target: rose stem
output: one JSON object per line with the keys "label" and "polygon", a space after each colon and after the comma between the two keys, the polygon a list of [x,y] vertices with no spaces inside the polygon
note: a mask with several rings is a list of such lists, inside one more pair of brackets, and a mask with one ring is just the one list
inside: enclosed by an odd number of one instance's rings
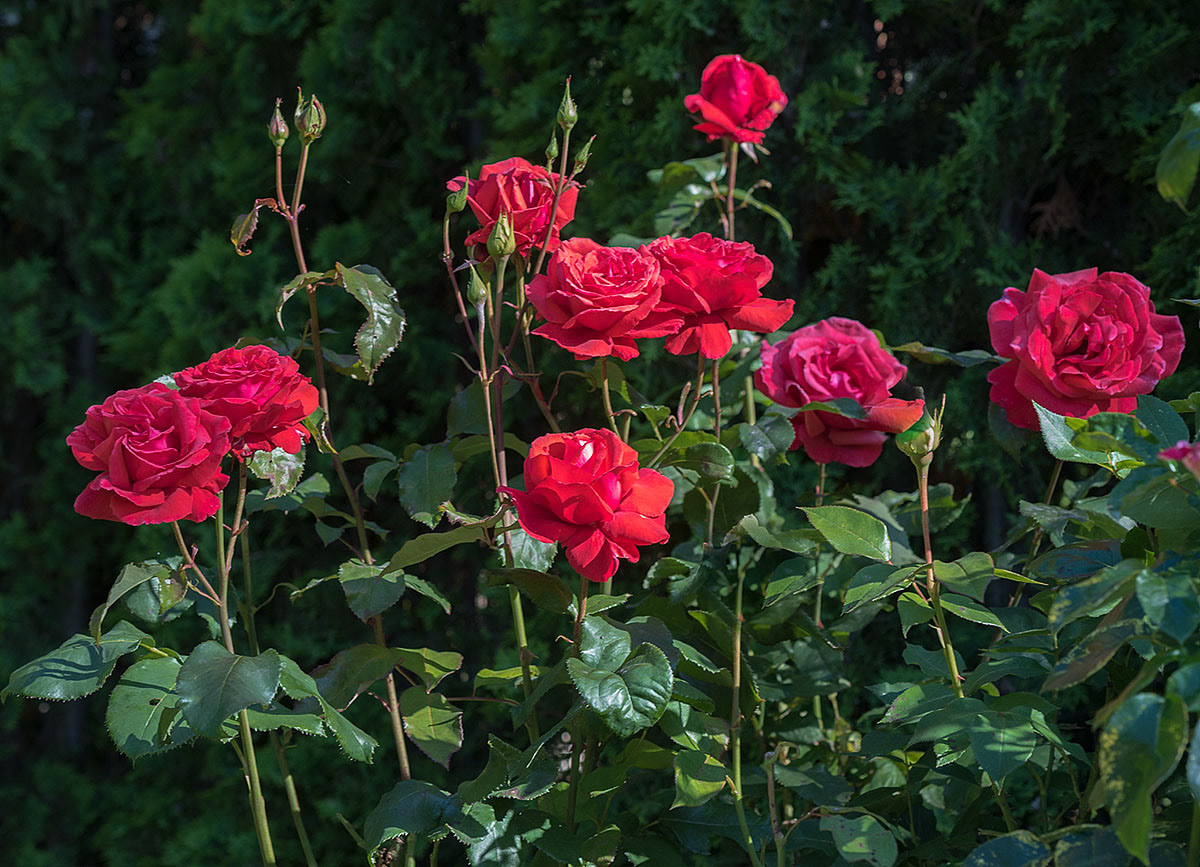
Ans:
{"label": "rose stem", "polygon": [[517,300],[517,310],[515,327],[521,336],[526,360],[528,381],[535,400],[546,422],[555,434],[562,431],[553,415],[541,389],[540,382],[540,374],[536,373],[534,363],[529,331],[530,318],[527,310],[524,267],[517,267],[516,272]]}
{"label": "rose stem", "polygon": [[735,189],[738,159],[738,143],[729,140],[726,152],[727,176],[728,180],[726,199],[726,228],[727,240],[735,241],[734,220],[734,193]]}
{"label": "rose stem", "polygon": [[917,468],[921,517],[927,577],[926,583],[935,618],[937,632],[941,643],[949,674],[952,688],[959,699],[964,697],[956,660],[955,652],[940,599],[940,582],[936,580],[930,532],[928,488],[929,468],[932,461],[932,453],[919,460]]}
{"label": "rose stem", "polygon": [[[825,576],[820,567],[820,542],[818,542],[814,554],[814,569],[818,575],[814,608],[814,621],[818,627],[822,627],[822,616],[823,588]],[[822,506],[825,491],[826,475],[826,463],[818,463],[819,472],[815,494],[816,506]],[[813,696],[813,712],[820,731],[824,734],[823,715],[820,696]]]}
{"label": "rose stem", "polygon": [[[582,742],[580,716],[572,723],[572,750],[566,820],[568,829],[573,832],[575,827],[575,817],[578,789]],[[583,622],[586,616],[587,600],[589,585],[588,579],[581,574],[578,595],[577,612],[574,624],[572,653],[573,658],[579,658]]]}
{"label": "rose stem", "polygon": [[[239,739],[242,745],[240,756],[248,784],[250,806],[263,864],[267,867],[273,867],[276,863],[258,771],[256,757],[247,713],[244,709],[239,712]],[[224,646],[231,655],[235,653],[228,617],[228,589],[229,577],[224,558],[223,513],[223,492],[219,497],[220,506],[215,516],[218,547],[218,615]],[[177,522],[172,522],[176,540],[186,563],[198,575],[199,570],[183,538]]]}
{"label": "rose stem", "polygon": [[[502,306],[504,275],[509,259],[507,255],[496,262],[492,290],[488,293],[486,301],[492,339],[491,355],[492,363],[488,366],[484,343],[484,329],[480,327],[479,346],[480,379],[485,401],[485,409],[495,482],[497,489],[508,485],[506,454],[503,444],[502,378],[498,376],[500,321]],[[528,646],[522,602],[516,585],[509,585],[508,590],[522,672],[522,686],[527,699],[532,692],[531,655]],[[507,513],[502,519],[502,535],[506,566],[510,568],[514,565],[511,541],[511,525]],[[539,737],[535,713],[531,713],[525,724],[532,742]]]}
{"label": "rose stem", "polygon": [[[721,409],[719,389],[720,385],[719,378],[719,370],[720,358],[712,361],[712,391],[714,410],[714,433],[718,444],[720,443],[721,431]],[[707,548],[713,548],[713,534],[716,509],[721,488],[720,483],[714,486],[713,495],[710,499],[707,522]]]}
{"label": "rose stem", "polygon": [[[1064,464],[1064,460],[1058,459],[1055,465],[1043,499],[1044,505],[1050,505],[1058,484]],[[1043,526],[1039,523],[1035,530],[1029,553],[1026,559],[1026,566],[1034,561],[1041,543],[1044,533]],[[1009,607],[1017,605],[1022,594],[1023,584],[1018,584],[1009,602]]]}
{"label": "rose stem", "polygon": [[763,867],[754,849],[753,840],[749,830],[742,798],[741,745],[740,729],[741,725],[740,700],[741,672],[741,645],[744,570],[738,570],[738,578],[736,587],[733,629],[731,670],[732,674],[732,696],[730,718],[730,733],[732,776],[732,790],[739,826],[743,837],[743,841],[753,867]]}
{"label": "rose stem", "polygon": [[463,301],[462,295],[453,266],[453,255],[451,247],[449,234],[450,228],[450,214],[446,213],[443,220],[443,261],[446,267],[448,276],[454,291],[454,296],[470,343],[473,347],[476,342],[473,329]]}
{"label": "rose stem", "polygon": [[608,371],[607,357],[603,356],[600,359],[602,386],[602,394],[603,404],[608,423],[613,432],[620,436],[615,419],[611,400],[609,376]]}
{"label": "rose stem", "polygon": [[[314,359],[316,384],[318,389],[320,406],[324,413],[323,424],[327,441],[332,445],[333,439],[330,410],[326,382],[315,283],[306,286],[309,310],[309,329]],[[356,493],[338,453],[334,450],[330,456],[337,476],[351,507],[361,557],[368,566],[374,564],[362,510]],[[285,216],[289,226],[296,262],[301,274],[308,272],[298,227],[304,176],[306,171],[310,142],[305,142],[302,148],[300,163],[297,171],[293,201],[290,210]],[[393,734],[399,738],[396,742],[397,756],[403,778],[407,779],[407,757],[393,675],[390,670],[385,679],[388,696],[387,708],[391,721]],[[380,623],[372,623],[377,642],[382,637],[382,628]],[[379,621],[381,615],[376,615],[370,620]]]}
{"label": "rose stem", "polygon": [[541,246],[536,264],[530,276],[536,276],[540,273],[547,253],[547,249],[554,232],[557,219],[557,209],[560,198],[568,180],[566,169],[571,133],[571,129],[565,129],[559,168],[559,177],[556,184],[545,237]]}
{"label": "rose stem", "polygon": [[682,432],[694,413],[700,401],[705,369],[703,356],[698,352],[697,357],[698,362],[696,383],[689,408],[685,416],[678,425],[676,429],[659,450],[645,466],[652,469],[666,453]]}

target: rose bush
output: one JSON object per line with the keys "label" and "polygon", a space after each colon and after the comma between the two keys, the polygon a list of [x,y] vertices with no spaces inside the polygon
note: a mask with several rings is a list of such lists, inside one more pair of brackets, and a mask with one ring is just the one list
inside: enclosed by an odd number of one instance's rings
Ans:
{"label": "rose bush", "polygon": [[499,488],[515,500],[520,526],[533,538],[546,542],[561,542],[569,563],[583,576],[593,581],[605,581],[614,575],[620,559],[638,562],[638,546],[662,543],[670,537],[665,527],[665,511],[673,495],[674,483],[656,470],[639,468],[637,452],[608,429],[584,429],[569,433],[544,435],[533,442],[524,465],[525,491]]}
{"label": "rose bush", "polygon": [[[573,219],[579,188],[578,183],[568,179],[555,208],[554,203],[555,188],[561,177],[518,156],[503,161],[483,166],[477,179],[460,176],[446,182],[447,189],[454,191],[462,189],[465,183],[468,193],[467,201],[481,227],[465,239],[467,245],[485,245],[501,213],[509,214],[517,254],[526,258],[532,248],[544,245],[547,251],[553,252],[559,246],[561,229]],[[550,230],[552,208],[554,208],[553,226]]]}
{"label": "rose bush", "polygon": [[715,57],[706,67],[702,74],[700,91],[685,98],[686,110],[702,115],[703,121],[693,128],[706,134],[710,141],[725,137],[736,142],[761,143],[767,130],[788,102],[777,79],[757,64],[747,61],[735,54]]}
{"label": "rose bush", "polygon": [[228,418],[231,426],[230,437],[234,453],[242,460],[257,451],[270,451],[278,447],[291,454],[297,453],[310,435],[302,423],[319,405],[319,396],[309,377],[301,374],[296,361],[261,344],[242,348],[228,348],[215,353],[209,360],[173,375],[181,395],[204,400],[206,410]]}
{"label": "rose bush", "polygon": [[777,301],[761,296],[761,290],[771,278],[773,266],[768,258],[756,252],[751,243],[724,241],[705,232],[690,237],[657,239],[647,247],[660,263],[664,282],[659,311],[681,317],[679,332],[666,339],[666,350],[677,355],[700,353],[711,360],[724,356],[733,345],[729,329],[741,329],[767,334],[781,327],[793,313],[793,300]]}
{"label": "rose bush", "polygon": [[915,423],[923,413],[924,401],[893,398],[889,392],[904,376],[908,369],[882,348],[876,335],[856,320],[834,317],[802,328],[775,345],[762,343],[762,367],[754,374],[757,389],[780,406],[793,407],[840,398],[852,398],[866,410],[866,418],[855,419],[825,411],[809,411],[796,414],[792,420],[795,432],[792,449],[803,447],[807,455],[817,463],[840,463],[857,467],[869,466],[880,456],[887,433],[900,433]]}
{"label": "rose bush", "polygon": [[988,323],[994,351],[1009,361],[989,373],[990,399],[1002,408],[1011,424],[1036,431],[1039,426],[1033,402],[1062,415],[1083,418],[1102,412],[1130,412],[1137,407],[1137,395],[1150,393],[1158,382],[1175,371],[1185,342],[1179,317],[1157,314],[1147,287],[1128,274],[1113,272],[1101,274],[1093,268],[1053,276],[1035,268],[1026,292],[1009,286],[988,311]]}
{"label": "rose bush", "polygon": [[220,469],[221,460],[230,449],[230,422],[222,415],[209,411],[201,400],[188,397],[158,382],[139,388],[119,391],[87,410],[85,420],[66,439],[78,463],[100,473],[75,500],[75,510],[84,516],[136,525],[163,523],[185,519],[200,522],[215,514],[219,505],[218,494],[230,480]]}
{"label": "rose bush", "polygon": [[527,295],[537,312],[548,322],[531,332],[548,339],[573,353],[577,359],[612,355],[624,361],[638,356],[636,338],[659,337],[674,333],[681,323],[681,317],[656,308],[663,293],[659,262],[644,248],[604,247],[587,238],[575,238],[563,242],[550,261],[546,275],[537,276],[528,286]]}

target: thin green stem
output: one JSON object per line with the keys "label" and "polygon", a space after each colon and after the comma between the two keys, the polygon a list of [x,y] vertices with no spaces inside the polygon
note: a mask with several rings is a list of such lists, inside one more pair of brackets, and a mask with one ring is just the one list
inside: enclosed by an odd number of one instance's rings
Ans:
{"label": "thin green stem", "polygon": [[1002,789],[993,781],[991,787],[1001,811],[1008,832],[1011,833],[1017,830],[1017,826],[1005,799]]}
{"label": "thin green stem", "polygon": [[[822,621],[823,589],[825,576],[820,567],[820,543],[818,542],[814,554],[814,569],[818,574],[818,579],[815,590],[814,621],[818,627],[823,626]],[[819,471],[818,480],[815,492],[817,507],[822,506],[825,491],[826,473],[826,463],[818,463]],[[819,730],[824,734],[823,714],[820,695],[815,695],[813,699],[813,711]]]}
{"label": "thin green stem", "polygon": [[[1061,459],[1056,461],[1054,468],[1043,499],[1043,505],[1050,505],[1058,485],[1063,467],[1065,462]],[[1044,528],[1040,523],[1035,530],[1028,555],[1026,559],[1026,564],[1032,563],[1036,557],[1044,535]],[[1023,592],[1024,585],[1018,583],[1009,602],[1010,608],[1018,603]]]}
{"label": "thin green stem", "polygon": [[609,378],[608,373],[607,357],[601,357],[600,361],[602,385],[602,395],[603,405],[608,423],[613,432],[620,436],[616,422],[611,399]]}
{"label": "thin green stem", "polygon": [[735,240],[734,221],[734,194],[738,161],[738,146],[737,142],[729,141],[726,158],[728,182],[726,198],[726,232],[727,240],[731,241]]}
{"label": "thin green stem", "polygon": [[1200,867],[1200,802],[1194,802],[1190,831],[1188,851],[1188,867]]}
{"label": "thin green stem", "polygon": [[705,370],[703,356],[698,353],[697,377],[690,405],[685,415],[681,421],[677,419],[678,425],[671,435],[645,466],[652,469],[675,442],[687,425],[699,404],[702,390]]}
{"label": "thin green stem", "polygon": [[[720,387],[719,372],[720,358],[712,361],[712,393],[714,409],[714,432],[717,442],[720,443],[722,424],[722,415],[720,399]],[[716,507],[721,491],[721,487],[718,483],[714,488],[711,499],[709,500],[706,533],[707,546],[712,549]]]}
{"label": "thin green stem", "polygon": [[739,572],[735,595],[731,669],[732,677],[732,696],[730,718],[730,732],[732,779],[732,792],[734,799],[736,812],[745,847],[754,867],[762,867],[761,862],[754,850],[753,839],[748,826],[742,796],[741,750],[741,714],[740,709],[742,613],[744,573]]}
{"label": "thin green stem", "polygon": [[571,129],[565,129],[559,168],[559,178],[556,185],[547,229],[532,276],[539,274],[547,254],[547,250],[554,231],[556,221],[558,204],[564,189],[569,181],[566,170],[571,133]]}
{"label": "thin green stem", "polygon": [[[572,726],[572,753],[570,771],[566,820],[568,829],[574,831],[580,771],[580,761],[583,746],[581,732],[582,725],[581,718],[577,716]],[[581,575],[577,601],[577,612],[574,624],[572,654],[574,658],[579,658],[583,623],[586,616],[587,600],[589,589],[589,580]]]}
{"label": "thin green stem", "polygon": [[[409,780],[411,776],[408,756],[401,718],[398,711],[399,703],[393,674],[390,670],[385,679],[385,686],[393,736],[402,780]],[[380,615],[374,615],[370,620],[376,642],[382,649],[387,647],[382,627],[382,619]],[[397,708],[397,713],[391,714],[391,708]]]}
{"label": "thin green stem", "polygon": [[926,582],[935,618],[936,628],[943,651],[953,690],[958,698],[964,697],[955,652],[940,598],[940,582],[936,579],[930,531],[928,489],[929,471],[932,455],[929,455],[918,464],[917,468],[919,491],[919,498],[927,575]]}

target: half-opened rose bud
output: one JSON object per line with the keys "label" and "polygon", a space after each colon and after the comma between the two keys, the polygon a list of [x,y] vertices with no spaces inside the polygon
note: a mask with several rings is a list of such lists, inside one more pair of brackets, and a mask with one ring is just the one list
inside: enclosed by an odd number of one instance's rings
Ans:
{"label": "half-opened rose bud", "polygon": [[638,562],[640,546],[666,542],[665,511],[674,493],[673,482],[655,470],[639,468],[637,452],[608,430],[586,429],[570,433],[550,434],[533,441],[524,465],[525,491],[501,487],[516,503],[519,523],[529,535],[543,542],[561,542],[570,564],[582,575],[592,581],[606,581],[615,573],[620,559]]}
{"label": "half-opened rose bud", "polygon": [[270,451],[278,447],[295,455],[310,435],[302,423],[319,405],[319,394],[310,379],[301,373],[296,361],[265,346],[253,345],[243,348],[229,348],[215,353],[208,361],[174,374],[180,394],[204,401],[205,408],[226,418],[231,426],[230,436],[234,454],[242,460],[257,451]]}
{"label": "half-opened rose bud", "polygon": [[294,116],[295,125],[299,134],[306,144],[320,137],[326,124],[326,117],[324,108],[315,95],[306,100],[303,95],[298,87],[298,102]]}
{"label": "half-opened rose bud", "polygon": [[467,204],[467,188],[465,185],[450,192],[446,198],[446,214],[458,213],[464,210]]}
{"label": "half-opened rose bud", "polygon": [[221,460],[230,449],[230,421],[222,415],[209,411],[203,401],[185,396],[157,381],[141,388],[120,391],[87,410],[85,420],[65,440],[81,466],[100,473],[75,500],[75,511],[88,517],[134,525],[157,524],[180,520],[203,521],[215,514],[220,504],[218,494],[230,480],[220,469]]}
{"label": "half-opened rose bud", "polygon": [[506,213],[501,213],[494,224],[487,241],[487,248],[489,256],[494,260],[510,255],[517,249],[513,233],[511,217]]}
{"label": "half-opened rose bud", "polygon": [[1159,381],[1175,371],[1185,344],[1180,318],[1156,313],[1149,289],[1129,274],[1110,272],[1101,274],[1094,268],[1054,276],[1035,269],[1026,291],[1006,287],[1001,299],[990,305],[987,319],[995,353],[1011,360],[989,373],[990,399],[1001,407],[1010,423],[1031,430],[1040,429],[1033,402],[1060,415],[1083,418],[1102,412],[1132,412],[1137,407],[1137,396],[1151,392]]}
{"label": "half-opened rose bud", "polygon": [[575,238],[563,242],[550,261],[546,274],[537,276],[528,286],[527,296],[537,312],[547,322],[533,331],[575,354],[576,359],[607,356],[628,360],[639,355],[635,339],[666,336],[675,332],[681,323],[679,315],[656,309],[661,298],[662,279],[658,262],[645,248],[604,247],[589,239]]}
{"label": "half-opened rose bud", "polygon": [[566,83],[563,97],[558,110],[557,119],[558,124],[566,131],[570,131],[576,124],[578,120],[578,108],[570,93],[570,78],[568,78]]}
{"label": "half-opened rose bud", "polygon": [[883,349],[876,335],[856,320],[834,317],[802,328],[775,345],[762,343],[762,368],[754,374],[756,388],[780,406],[798,407],[839,398],[854,398],[866,412],[865,419],[855,419],[824,411],[808,411],[796,414],[792,419],[795,435],[792,449],[801,448],[817,463],[838,463],[865,468],[879,458],[887,433],[903,432],[923,417],[924,401],[907,401],[891,397],[890,389],[902,379],[908,369]]}
{"label": "half-opened rose bud", "polygon": [[777,79],[757,64],[745,60],[738,55],[724,55],[713,58],[704,70],[699,93],[687,96],[684,103],[687,110],[701,115],[704,120],[693,128],[706,134],[711,142],[722,137],[737,142],[762,143],[766,130],[788,103]]}
{"label": "half-opened rose bud", "polygon": [[290,132],[288,126],[280,111],[281,99],[277,98],[274,112],[268,127],[269,138],[277,149],[282,147],[288,139]]}
{"label": "half-opened rose bud", "polygon": [[769,333],[778,329],[791,317],[793,300],[777,301],[762,297],[761,289],[771,278],[773,266],[767,257],[757,254],[751,243],[723,241],[703,232],[691,237],[679,238],[661,237],[646,248],[659,261],[664,282],[659,311],[682,319],[679,332],[666,340],[666,349],[677,356],[700,352],[706,358],[715,359],[724,356],[732,346],[731,329],[741,329],[761,333]]}

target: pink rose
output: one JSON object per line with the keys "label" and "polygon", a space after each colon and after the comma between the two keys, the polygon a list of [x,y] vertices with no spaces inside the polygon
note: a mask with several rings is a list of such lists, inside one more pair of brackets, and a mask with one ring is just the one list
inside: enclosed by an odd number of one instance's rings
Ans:
{"label": "pink rose", "polygon": [[838,398],[853,398],[866,410],[866,419],[853,419],[825,411],[807,411],[792,417],[795,435],[792,449],[803,447],[810,458],[817,463],[840,463],[857,467],[869,466],[879,458],[887,433],[902,433],[919,419],[925,406],[922,400],[908,401],[891,397],[890,390],[904,377],[907,368],[883,349],[876,335],[856,320],[833,317],[802,328],[774,346],[762,343],[762,368],[755,373],[755,387],[780,406],[797,407]]}
{"label": "pink rose", "polygon": [[693,128],[706,134],[710,141],[725,137],[735,142],[762,143],[766,130],[788,103],[777,79],[757,64],[745,60],[738,55],[723,55],[714,58],[703,71],[700,92],[685,97],[687,111],[700,114],[704,121]]}
{"label": "pink rose", "polygon": [[310,435],[302,423],[319,405],[319,394],[308,377],[300,373],[296,361],[265,346],[253,345],[241,349],[231,348],[217,352],[208,361],[176,373],[174,378],[182,395],[203,400],[207,410],[220,414],[230,421],[233,452],[242,460],[257,451],[268,451],[278,448],[296,454]]}
{"label": "pink rose", "polygon": [[66,439],[78,463],[100,474],[78,496],[73,507],[84,516],[134,525],[155,524],[185,519],[200,522],[217,513],[220,492],[229,480],[219,467],[230,447],[228,419],[207,410],[201,400],[186,397],[158,382],[140,388],[120,391],[87,410],[85,420]]}
{"label": "pink rose", "polygon": [[637,452],[608,430],[586,429],[574,432],[544,435],[533,442],[524,465],[525,492],[501,487],[516,502],[519,523],[529,535],[543,542],[561,542],[571,566],[591,581],[607,581],[616,571],[619,558],[638,562],[639,546],[666,542],[665,511],[674,493],[673,482],[655,470],[639,468]]}
{"label": "pink rose", "polygon": [[468,180],[462,175],[446,183],[448,190],[457,191],[467,184],[469,205],[480,223],[480,228],[465,239],[465,244],[485,246],[496,222],[502,213],[507,213],[510,218],[518,256],[527,257],[532,247],[544,247],[552,253],[560,244],[560,229],[573,219],[579,188],[578,182],[568,180],[554,212],[553,224],[548,243],[546,237],[551,221],[551,209],[554,203],[554,192],[561,176],[517,156],[501,162],[483,166],[478,178]]}
{"label": "pink rose", "polygon": [[1148,288],[1128,274],[1112,272],[1098,275],[1095,268],[1052,276],[1035,268],[1026,292],[1010,287],[987,310],[990,333],[995,353],[1012,360],[989,373],[990,398],[1003,409],[1011,424],[1033,430],[1040,429],[1033,402],[1061,415],[1082,418],[1101,412],[1133,412],[1137,395],[1149,393],[1157,383],[1176,369],[1185,342],[1179,317],[1156,314]]}
{"label": "pink rose", "polygon": [[793,300],[777,301],[762,297],[760,289],[771,279],[773,267],[768,257],[756,253],[751,243],[725,241],[704,233],[684,238],[660,237],[647,248],[659,261],[664,281],[659,311],[682,318],[679,332],[666,340],[666,349],[677,356],[699,352],[709,359],[722,358],[732,346],[730,329],[741,329],[762,333],[774,332],[791,317]]}
{"label": "pink rose", "polygon": [[533,332],[574,353],[577,359],[614,355],[624,361],[638,356],[635,339],[666,336],[675,332],[681,322],[679,318],[655,309],[661,297],[662,280],[658,261],[643,248],[604,247],[584,237],[563,241],[551,260],[546,274],[537,276],[528,286],[528,298],[541,317],[548,321]]}

